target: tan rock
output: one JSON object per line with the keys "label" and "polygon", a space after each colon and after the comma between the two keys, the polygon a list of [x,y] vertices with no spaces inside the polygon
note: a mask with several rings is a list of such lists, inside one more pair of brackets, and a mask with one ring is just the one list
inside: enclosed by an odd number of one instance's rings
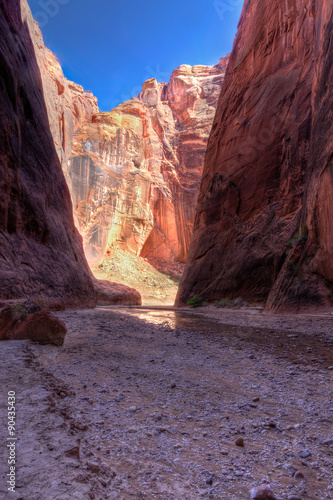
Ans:
{"label": "tan rock", "polygon": [[139,96],[123,103],[109,113],[100,113],[96,99],[91,92],[85,92],[82,87],[66,79],[55,55],[45,47],[39,27],[33,20],[26,2],[22,0],[23,15],[29,27],[42,78],[43,87],[49,122],[55,145],[71,194],[74,207],[75,223],[83,237],[87,257],[92,262],[108,256],[107,250],[114,247],[148,258],[154,266],[167,270],[179,267],[177,263],[185,263],[192,234],[196,202],[199,191],[207,142],[229,58],[222,58],[217,66],[195,66],[183,65],[175,70],[168,84],[158,82],[153,78],[145,82]]}
{"label": "tan rock", "polygon": [[97,304],[100,305],[121,304],[128,305],[141,305],[142,301],[141,296],[137,291],[124,285],[110,282],[105,280],[95,280],[94,281],[97,298]]}
{"label": "tan rock", "polygon": [[174,72],[168,84],[158,83],[154,78],[145,82],[139,96],[120,105],[110,112],[97,113],[75,133],[73,154],[68,177],[79,228],[84,238],[86,253],[91,260],[107,257],[108,248],[116,247],[147,258],[156,266],[165,267],[164,261],[185,262],[191,238],[197,197],[199,189],[207,141],[224,76],[227,57],[216,66],[202,66],[198,67],[182,66]]}

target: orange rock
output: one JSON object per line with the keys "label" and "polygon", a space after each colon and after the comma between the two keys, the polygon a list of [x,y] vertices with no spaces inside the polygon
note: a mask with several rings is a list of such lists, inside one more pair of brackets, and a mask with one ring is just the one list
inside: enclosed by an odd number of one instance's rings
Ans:
{"label": "orange rock", "polygon": [[194,219],[196,200],[199,190],[206,146],[221,87],[223,82],[227,57],[216,66],[182,66],[174,72],[168,84],[158,83],[154,78],[145,82],[139,96],[123,103],[110,112],[97,113],[75,133],[73,154],[68,177],[78,225],[83,236],[87,255],[90,260],[101,258],[109,248],[116,247],[156,262],[171,261],[185,262],[191,238]]}
{"label": "orange rock", "polygon": [[85,92],[82,87],[66,80],[56,56],[45,47],[39,27],[32,19],[26,1],[22,1],[41,74],[50,127],[58,155],[61,162],[70,191],[74,207],[75,223],[83,237],[86,255],[92,263],[107,254],[109,248],[116,247],[147,258],[160,268],[165,269],[164,262],[185,263],[192,234],[196,203],[199,190],[207,143],[229,57],[222,58],[217,66],[181,66],[175,70],[168,84],[158,82],[153,78],[145,82],[139,96],[121,104],[110,112],[100,114],[96,99],[91,92]]}
{"label": "orange rock", "polygon": [[126,305],[141,305],[142,303],[141,296],[139,292],[135,290],[124,285],[111,282],[104,280],[100,280],[94,279],[96,294],[97,292],[97,305],[123,304]]}
{"label": "orange rock", "polygon": [[[72,129],[78,119],[88,120],[97,109],[97,102],[91,93],[84,93],[80,87],[66,81],[54,56],[44,47],[40,33],[32,18],[29,8],[25,0],[14,0],[0,4],[0,159],[0,302],[25,297],[47,299],[50,307],[92,306],[96,304],[96,292],[92,275],[83,251],[82,239],[75,228],[71,200],[59,159],[66,163],[72,152],[71,139]],[[33,317],[16,335],[25,335],[27,331],[33,336],[43,335]],[[47,315],[37,321],[42,325],[50,321]],[[133,290],[128,289],[129,295],[133,297]],[[124,288],[121,296],[126,297]],[[53,135],[53,141],[50,129],[50,122]]]}
{"label": "orange rock", "polygon": [[0,299],[18,298],[26,296],[46,297],[55,304],[93,304],[95,300],[92,278],[83,252],[81,239],[74,225],[70,196],[51,136],[43,96],[39,70],[24,11],[20,12],[20,1],[0,3],[0,66],[0,223]]}

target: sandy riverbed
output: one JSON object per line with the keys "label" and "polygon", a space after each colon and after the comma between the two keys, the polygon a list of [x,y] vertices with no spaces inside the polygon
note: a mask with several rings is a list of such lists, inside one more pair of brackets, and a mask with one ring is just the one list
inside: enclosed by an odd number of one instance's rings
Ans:
{"label": "sandy riverbed", "polygon": [[[68,325],[68,334],[63,348],[34,345],[28,342],[1,343],[1,430],[2,444],[6,439],[5,396],[10,389],[17,392],[17,489],[15,494],[6,493],[5,476],[7,472],[6,449],[2,446],[0,469],[0,498],[32,500],[113,499],[163,499],[192,500],[204,498],[231,500],[250,499],[250,488],[269,481],[279,500],[296,499],[333,499],[333,321],[331,316],[267,316],[258,311],[229,311],[206,308],[197,312],[187,311],[99,308],[95,310],[69,311],[57,313]],[[243,437],[244,448],[234,444]]]}

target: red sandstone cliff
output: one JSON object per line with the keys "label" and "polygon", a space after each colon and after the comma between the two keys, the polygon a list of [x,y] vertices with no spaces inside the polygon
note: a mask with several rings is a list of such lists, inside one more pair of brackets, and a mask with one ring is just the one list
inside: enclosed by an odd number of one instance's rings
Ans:
{"label": "red sandstone cliff", "polygon": [[327,0],[279,0],[272,2],[265,0],[246,0],[240,22],[209,142],[197,210],[194,233],[187,264],[178,295],[177,304],[186,303],[195,293],[209,300],[240,296],[251,301],[268,301],[269,308],[332,304],[333,259],[332,244],[333,225],[332,144],[331,136],[333,103],[332,65],[333,61],[332,30],[332,3]]}
{"label": "red sandstone cliff", "polygon": [[75,223],[83,237],[86,254],[91,262],[107,256],[114,247],[145,257],[164,269],[179,271],[179,266],[172,263],[185,263],[192,234],[196,202],[199,190],[207,143],[226,69],[228,58],[223,58],[217,66],[181,66],[173,73],[169,84],[159,83],[153,78],[144,83],[142,91],[138,97],[122,104],[110,112],[100,114],[95,96],[64,77],[60,64],[54,54],[45,47],[39,27],[32,18],[26,2],[21,0],[33,42],[41,74],[50,127],[70,191],[74,207]]}
{"label": "red sandstone cliff", "polygon": [[87,256],[101,258],[105,252],[117,247],[152,260],[157,265],[162,262],[185,262],[192,233],[196,201],[200,184],[207,141],[224,77],[227,58],[223,58],[217,66],[181,66],[173,73],[169,84],[159,83],[154,79],[146,81],[139,96],[122,104],[110,112],[96,114],[91,121],[83,124],[74,136],[74,150],[69,171],[69,183],[80,229],[85,239]]}
{"label": "red sandstone cliff", "polygon": [[[83,253],[82,240],[74,226],[70,196],[52,138],[43,94],[41,77],[29,31],[30,13],[23,2],[22,12],[19,0],[0,0],[0,213],[0,299],[20,298],[25,296],[47,298],[53,305],[96,304],[96,299],[106,295],[105,284],[98,285],[93,279]],[[127,292],[137,304],[140,298],[134,291]],[[124,286],[118,291],[125,296]]]}
{"label": "red sandstone cliff", "polygon": [[80,124],[91,120],[92,116],[99,111],[97,99],[91,92],[85,92],[81,86],[74,83],[65,78],[59,62],[55,55],[44,45],[43,37],[39,27],[32,17],[30,9],[26,0],[21,0],[21,6],[22,14],[28,27],[33,44],[42,80],[44,98],[47,110],[50,127],[57,153],[65,173],[67,172],[73,148],[73,136],[76,129]]}

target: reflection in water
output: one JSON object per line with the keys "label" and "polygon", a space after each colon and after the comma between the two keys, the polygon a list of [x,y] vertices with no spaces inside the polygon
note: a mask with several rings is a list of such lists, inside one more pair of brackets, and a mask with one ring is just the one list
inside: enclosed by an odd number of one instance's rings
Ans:
{"label": "reflection in water", "polygon": [[[117,308],[120,313],[125,314],[156,325],[159,325],[175,329],[182,328],[186,328],[191,330],[210,331],[213,326],[215,330],[221,326],[215,321],[202,318],[202,316],[194,314],[190,312],[186,312],[175,310],[166,309],[166,310],[155,309]],[[105,309],[110,310],[108,307],[101,307],[98,309]]]}

